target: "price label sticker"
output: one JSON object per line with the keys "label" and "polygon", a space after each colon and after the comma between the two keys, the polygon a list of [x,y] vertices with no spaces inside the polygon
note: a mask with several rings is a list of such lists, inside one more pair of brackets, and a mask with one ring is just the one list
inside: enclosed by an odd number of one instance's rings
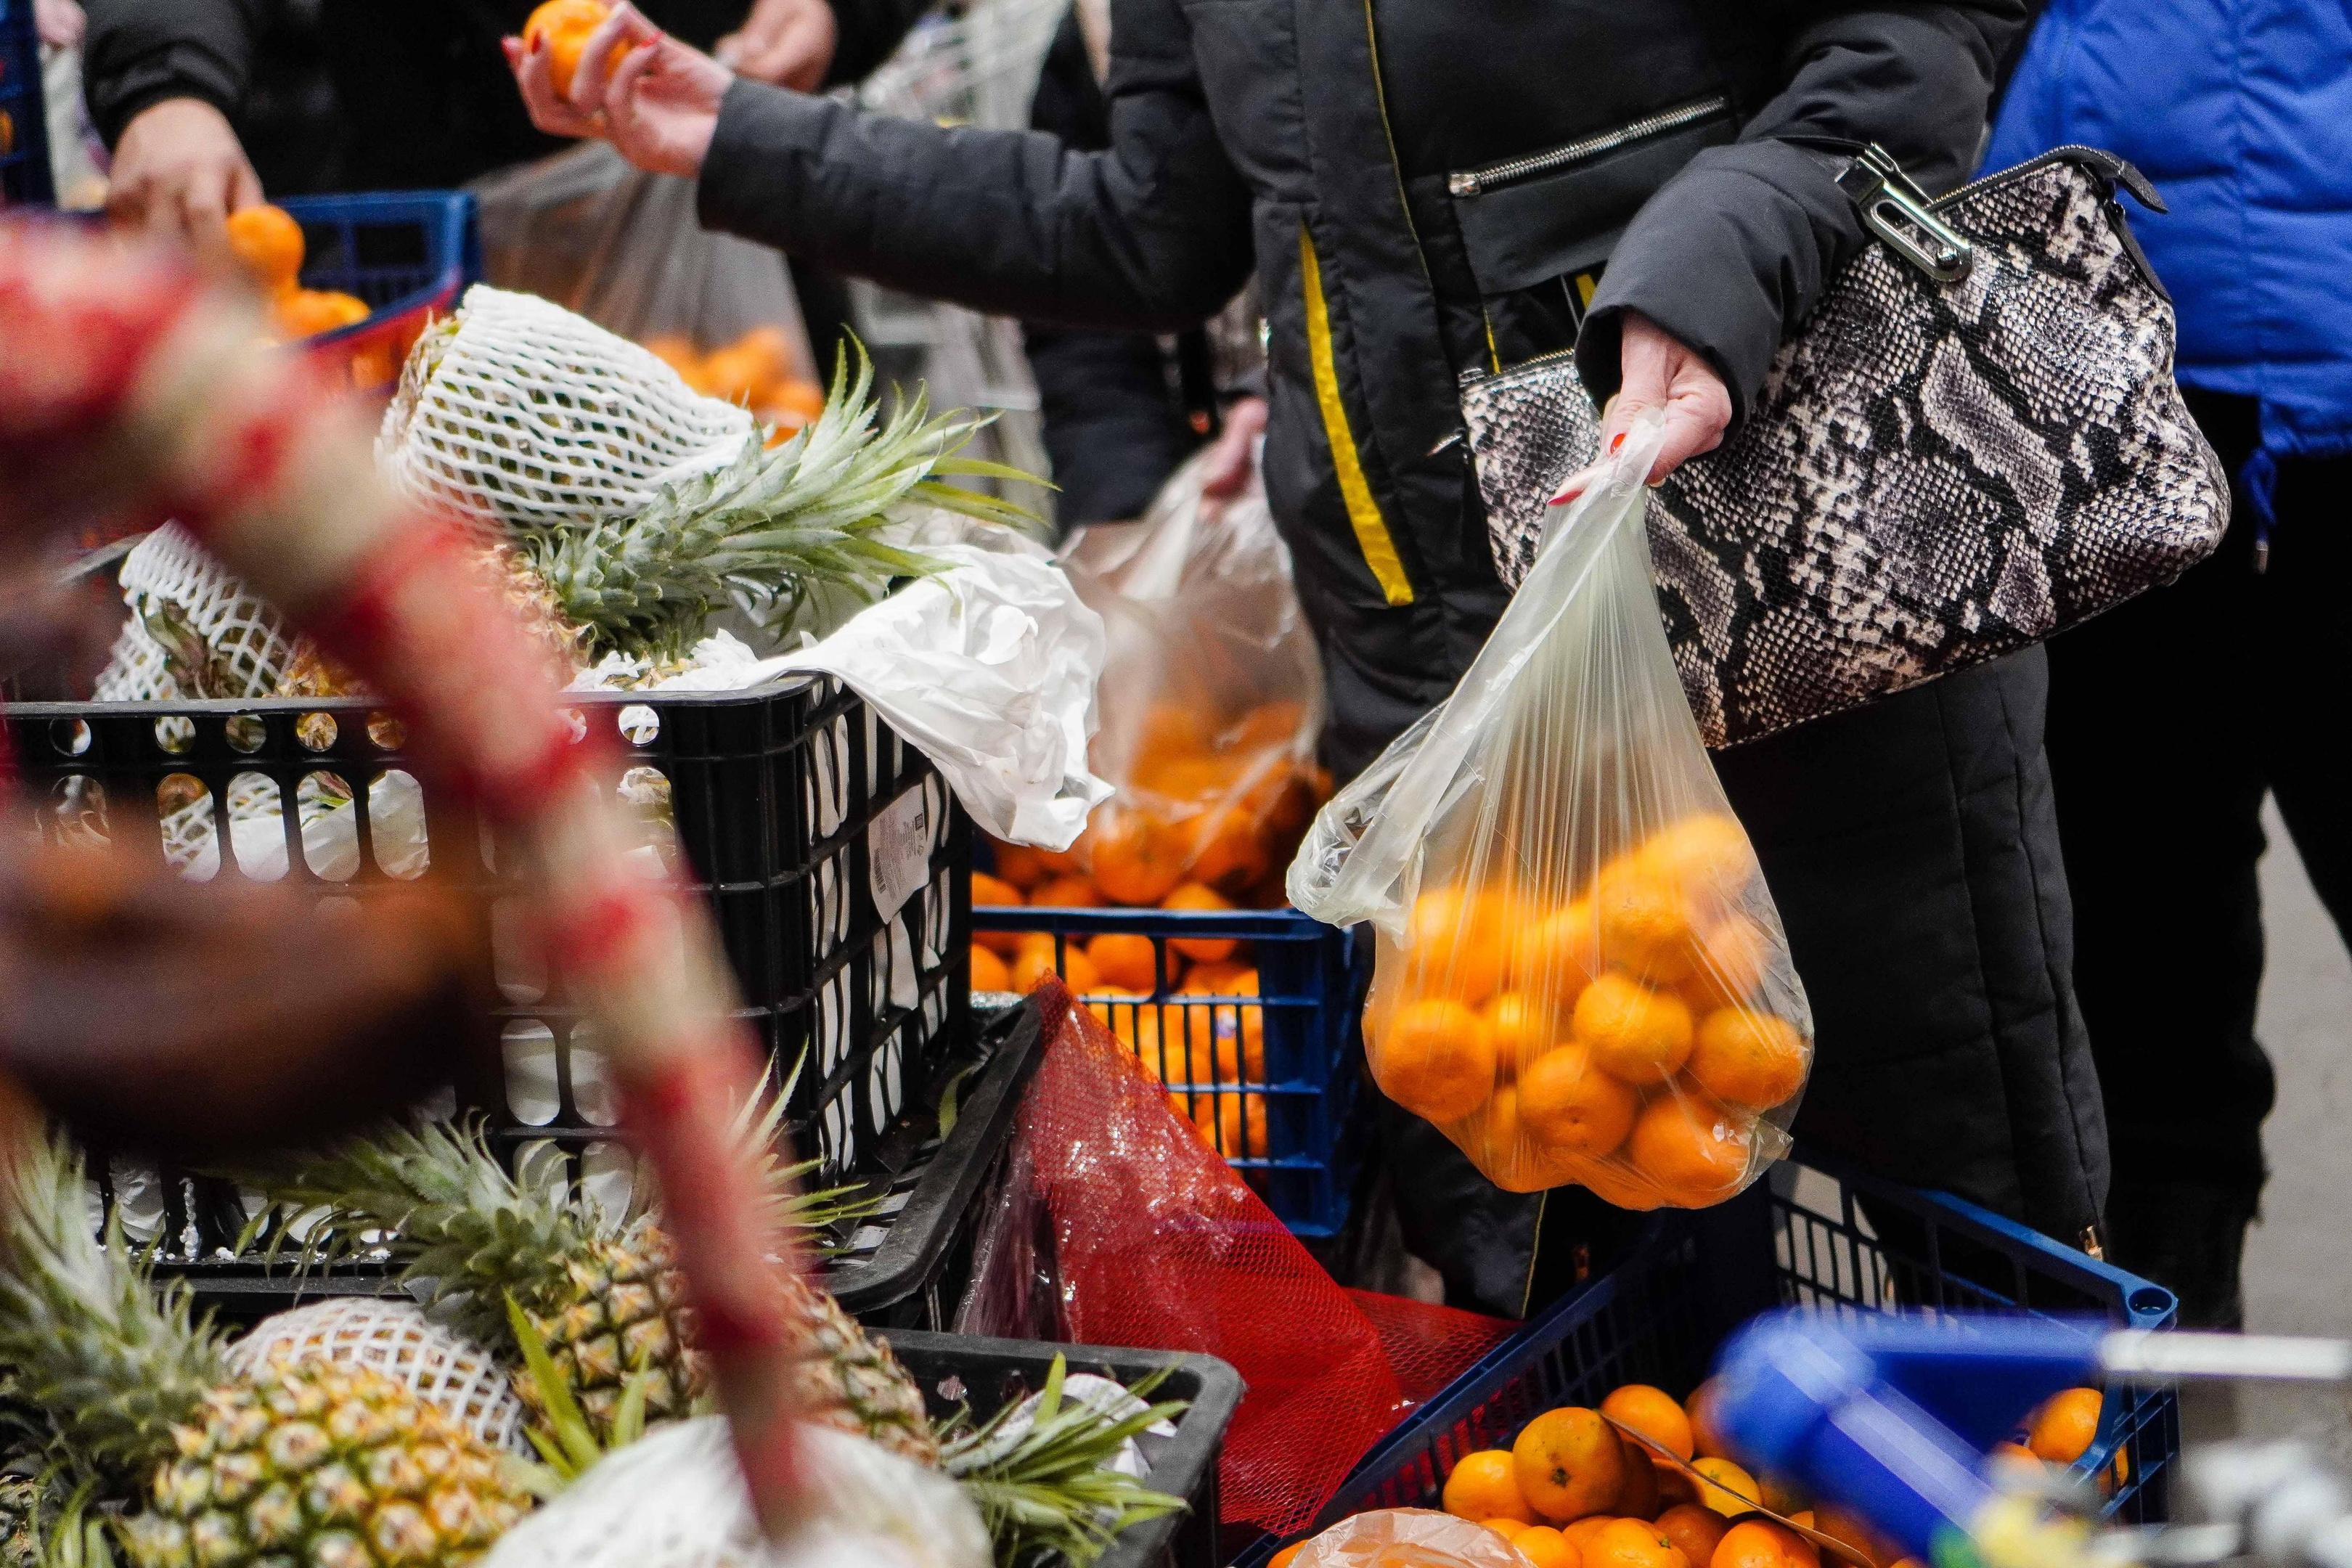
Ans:
{"label": "price label sticker", "polygon": [[883,809],[868,826],[869,884],[878,914],[885,921],[894,918],[911,896],[929,882],[931,837],[929,811],[924,787],[919,784]]}

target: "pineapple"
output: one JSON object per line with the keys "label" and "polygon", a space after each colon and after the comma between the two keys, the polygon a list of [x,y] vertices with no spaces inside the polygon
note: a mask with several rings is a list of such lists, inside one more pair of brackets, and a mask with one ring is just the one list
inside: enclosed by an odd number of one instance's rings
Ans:
{"label": "pineapple", "polygon": [[207,1324],[193,1322],[184,1289],[157,1293],[110,1224],[104,1247],[89,1229],[80,1160],[60,1141],[30,1140],[0,1168],[0,1362],[14,1370],[19,1395],[66,1453],[114,1493],[144,1496],[144,1509],[121,1522],[121,1542],[136,1568],[310,1566],[313,1568],[444,1567],[476,1558],[529,1508],[530,1495],[500,1457],[389,1378],[366,1369],[276,1361],[247,1378],[230,1373],[223,1343]]}
{"label": "pineapple", "polygon": [[45,1503],[44,1488],[36,1477],[9,1470],[0,1470],[0,1568],[39,1568],[42,1555],[36,1524]]}
{"label": "pineapple", "polygon": [[[647,1215],[613,1216],[582,1202],[543,1165],[520,1183],[509,1175],[476,1126],[428,1125],[395,1128],[348,1144],[262,1184],[282,1206],[322,1210],[306,1246],[315,1258],[385,1248],[412,1279],[428,1280],[462,1332],[515,1360],[520,1351],[505,1304],[510,1300],[601,1441],[608,1442],[634,1387],[651,1423],[690,1415],[709,1382],[667,1239]],[[825,1425],[870,1438],[898,1455],[930,1464],[938,1452],[919,1392],[883,1342],[870,1340],[827,1293],[797,1279],[785,1284],[803,1349],[804,1407]],[[549,1405],[533,1379],[521,1378],[517,1389],[542,1428],[550,1425]],[[779,1199],[785,1205],[830,1201],[835,1194],[816,1194],[812,1200]]]}

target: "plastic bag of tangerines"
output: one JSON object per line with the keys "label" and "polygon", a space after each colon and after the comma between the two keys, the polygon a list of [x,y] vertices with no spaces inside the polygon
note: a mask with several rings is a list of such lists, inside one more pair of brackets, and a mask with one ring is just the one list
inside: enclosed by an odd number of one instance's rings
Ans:
{"label": "plastic bag of tangerines", "polygon": [[1364,1018],[1369,1067],[1385,1094],[1441,1128],[1498,1186],[1524,1192],[1578,1183],[1622,1207],[1707,1206],[1738,1193],[1781,1154],[1811,1058],[1811,1014],[1749,843],[1727,804],[1684,696],[1651,590],[1642,482],[1658,445],[1654,425],[1636,432],[1549,532],[1537,563],[1457,690],[1322,810],[1290,872],[1289,892],[1301,910],[1337,925],[1370,921],[1379,931],[1375,982]]}

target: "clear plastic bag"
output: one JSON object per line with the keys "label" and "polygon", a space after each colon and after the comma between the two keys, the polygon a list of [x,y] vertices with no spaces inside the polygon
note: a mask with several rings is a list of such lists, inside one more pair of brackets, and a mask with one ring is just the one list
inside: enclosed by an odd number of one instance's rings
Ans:
{"label": "clear plastic bag", "polygon": [[1780,1154],[1812,1058],[1811,1014],[1750,844],[1728,808],[1682,690],[1652,592],[1642,483],[1660,443],[1655,423],[1638,426],[1549,532],[1528,578],[1453,697],[1402,736],[1320,814],[1291,870],[1288,889],[1298,908],[1335,925],[1370,921],[1378,930],[1378,966],[1365,1016],[1368,1064],[1384,1093],[1440,1127],[1498,1186],[1522,1192],[1579,1183],[1624,1208],[1704,1207],[1738,1193]]}
{"label": "clear plastic bag", "polygon": [[779,253],[739,237],[705,230],[698,219],[693,181],[635,170],[604,142],[592,141],[545,159],[490,175],[476,184],[485,279],[500,288],[538,294],[646,347],[669,363],[697,391],[747,406],[763,423],[796,428],[822,406],[822,393],[796,296]]}
{"label": "clear plastic bag", "polygon": [[1367,1511],[1344,1520],[1304,1543],[1288,1568],[1529,1568],[1529,1561],[1501,1534],[1481,1523],[1430,1510],[1393,1509]]}
{"label": "clear plastic bag", "polygon": [[1091,528],[1064,550],[1064,564],[1085,602],[1103,616],[1108,645],[1098,692],[1099,728],[1090,751],[1094,771],[1115,787],[1076,848],[1077,861],[1109,903],[1158,906],[1186,884],[1201,884],[1232,903],[1256,906],[1280,902],[1279,876],[1329,784],[1313,760],[1323,721],[1321,667],[1293,585],[1290,561],[1258,482],[1229,500],[1202,496],[1206,451],[1179,468],[1140,521]]}

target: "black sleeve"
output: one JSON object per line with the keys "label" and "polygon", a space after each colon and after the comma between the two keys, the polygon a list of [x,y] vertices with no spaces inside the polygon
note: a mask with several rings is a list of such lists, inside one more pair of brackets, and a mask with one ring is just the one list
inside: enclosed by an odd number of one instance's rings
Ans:
{"label": "black sleeve", "polygon": [[1996,64],[2032,16],[2032,0],[1976,0],[1972,3],[1797,7],[1811,17],[1793,29],[1787,86],[1748,121],[1736,142],[1702,153],[1643,206],[1611,257],[1578,346],[1580,373],[1599,400],[1612,395],[1620,382],[1620,335],[1623,312],[1636,310],[1706,356],[1731,392],[1736,420],[1745,416],[1781,342],[1811,311],[1825,282],[1864,243],[1858,213],[1833,182],[1845,156],[1801,144],[1807,137],[1880,142],[1930,191],[1955,184],[1973,165],[1984,129]]}
{"label": "black sleeve", "polygon": [[919,20],[936,5],[936,0],[831,0],[837,30],[835,51],[824,82],[827,88],[857,83],[889,58]]}
{"label": "black sleeve", "polygon": [[262,31],[261,0],[84,0],[87,21],[83,63],[85,94],[94,126],[111,149],[125,124],[141,110],[166,98],[185,97],[208,101],[234,120],[240,109],[253,67],[256,40]]}
{"label": "black sleeve", "polygon": [[1136,0],[1119,11],[1109,85],[1110,146],[1082,153],[1041,132],[947,128],[864,114],[843,103],[739,80],[727,93],[699,182],[703,224],[781,247],[832,269],[984,311],[1060,324],[1169,331],[1208,319],[1238,291],[1252,268],[1248,191],[1218,142],[1193,70],[1190,41],[1172,0]]}

